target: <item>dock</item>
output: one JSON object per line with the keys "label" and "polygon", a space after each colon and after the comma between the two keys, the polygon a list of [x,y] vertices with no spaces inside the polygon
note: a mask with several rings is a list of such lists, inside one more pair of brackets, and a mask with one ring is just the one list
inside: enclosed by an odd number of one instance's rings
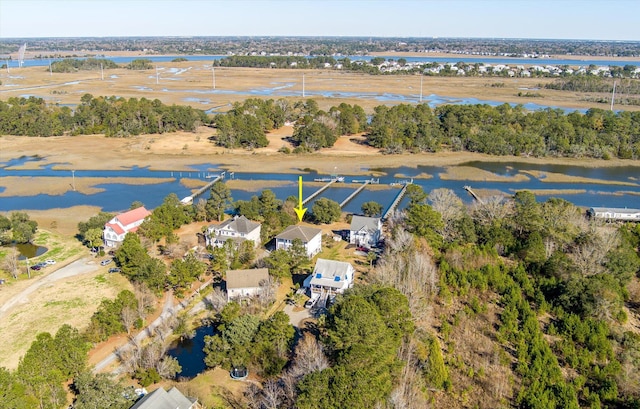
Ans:
{"label": "dock", "polygon": [[339,205],[341,209],[356,196],[364,189],[367,188],[365,187],[373,181],[371,180],[366,180],[360,187],[339,204]]}
{"label": "dock", "polygon": [[[193,204],[196,198],[201,195],[208,190],[217,182],[224,179],[226,172],[223,172],[216,176],[209,182],[203,187],[199,189],[191,195],[181,199],[181,203],[185,205]],[[209,180],[211,175],[206,176]]]}
{"label": "dock", "polygon": [[482,204],[484,203],[477,195],[472,189],[469,185],[463,187],[475,200]]}
{"label": "dock", "polygon": [[324,185],[319,189],[313,193],[308,197],[302,201],[302,205],[304,206],[320,194],[325,190],[332,184],[339,180],[337,179],[339,178],[334,178],[329,180],[329,182]]}
{"label": "dock", "polygon": [[411,183],[406,183],[402,188],[398,194],[396,196],[391,204],[383,214],[381,218],[384,222],[387,218],[397,207],[404,196],[406,192],[407,188],[410,184]]}

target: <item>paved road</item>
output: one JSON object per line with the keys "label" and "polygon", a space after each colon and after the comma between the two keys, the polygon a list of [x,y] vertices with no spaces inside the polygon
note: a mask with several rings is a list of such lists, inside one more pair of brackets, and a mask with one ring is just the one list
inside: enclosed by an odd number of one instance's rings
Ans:
{"label": "paved road", "polygon": [[59,280],[92,272],[97,270],[101,266],[92,258],[83,258],[68,265],[60,268],[52,273],[38,278],[28,287],[5,303],[0,308],[0,319],[14,307],[19,304],[24,304],[29,302],[29,296],[41,287],[47,285],[49,285]]}

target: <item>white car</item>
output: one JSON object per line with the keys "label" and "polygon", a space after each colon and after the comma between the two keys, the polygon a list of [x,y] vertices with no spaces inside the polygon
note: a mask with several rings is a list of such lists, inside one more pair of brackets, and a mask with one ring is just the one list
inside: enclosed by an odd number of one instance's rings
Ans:
{"label": "white car", "polygon": [[48,259],[43,263],[46,263],[48,265],[55,265],[56,263],[56,261],[52,259]]}

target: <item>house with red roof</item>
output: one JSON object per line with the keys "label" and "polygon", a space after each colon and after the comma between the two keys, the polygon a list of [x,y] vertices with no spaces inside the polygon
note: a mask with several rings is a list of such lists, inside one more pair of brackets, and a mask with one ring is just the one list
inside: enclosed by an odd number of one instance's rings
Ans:
{"label": "house with red roof", "polygon": [[106,223],[103,232],[103,238],[106,247],[117,247],[123,240],[127,233],[131,232],[135,232],[138,228],[151,213],[144,207],[138,207],[138,208],[119,214]]}

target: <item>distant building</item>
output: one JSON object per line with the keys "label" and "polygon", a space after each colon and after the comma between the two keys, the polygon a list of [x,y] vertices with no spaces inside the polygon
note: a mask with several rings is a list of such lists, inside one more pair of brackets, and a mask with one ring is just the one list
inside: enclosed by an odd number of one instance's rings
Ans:
{"label": "distant building", "polygon": [[255,296],[259,294],[264,285],[268,283],[269,275],[267,268],[262,268],[258,269],[236,270],[226,271],[226,283],[228,300]]}
{"label": "distant building", "polygon": [[130,409],[197,409],[201,408],[197,400],[185,397],[176,387],[172,387],[169,391],[165,391],[162,387],[150,393],[145,395],[136,402]]}
{"label": "distant building", "polygon": [[318,258],[312,274],[304,280],[303,286],[310,289],[312,294],[319,294],[322,296],[332,296],[336,294],[341,294],[347,289],[352,287],[354,278],[354,268],[350,263],[338,261],[322,259]]}
{"label": "distant building", "polygon": [[106,247],[114,247],[122,243],[127,233],[137,231],[138,228],[151,213],[144,207],[140,207],[135,209],[119,214],[106,223],[103,232],[103,239]]}
{"label": "distant building", "polygon": [[206,236],[206,244],[215,247],[223,247],[226,241],[230,240],[234,241],[238,246],[240,242],[247,240],[252,240],[257,247],[260,243],[261,225],[262,224],[248,220],[245,216],[235,216],[231,219],[229,219],[218,225],[213,225],[209,226]]}
{"label": "distant building", "polygon": [[353,215],[350,226],[350,236],[349,240],[351,244],[355,244],[357,246],[361,246],[369,248],[376,246],[382,237],[382,223],[380,218]]}
{"label": "distant building", "polygon": [[597,207],[593,207],[589,209],[588,214],[590,217],[595,218],[602,219],[610,221],[631,221],[640,222],[640,209],[617,208]]}
{"label": "distant building", "polygon": [[276,249],[282,249],[289,250],[293,244],[294,239],[299,239],[304,246],[308,256],[310,258],[319,253],[321,250],[322,243],[321,238],[321,229],[299,225],[292,225],[287,227],[284,231],[276,236]]}

